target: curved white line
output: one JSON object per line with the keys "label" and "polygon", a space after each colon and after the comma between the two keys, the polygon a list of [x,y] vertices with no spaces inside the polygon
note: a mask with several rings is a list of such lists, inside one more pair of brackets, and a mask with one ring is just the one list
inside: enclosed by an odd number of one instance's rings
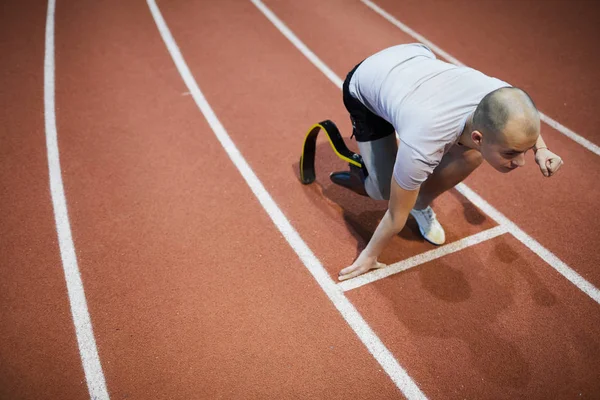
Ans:
{"label": "curved white line", "polygon": [[454,188],[466,198],[503,227],[516,238],[548,264],[596,302],[600,305],[600,290],[593,285],[536,240],[530,236],[475,192],[463,183],[460,183]]}
{"label": "curved white line", "polygon": [[[426,45],[434,51],[439,54],[447,60],[456,65],[465,66],[465,64],[460,61],[403,23],[374,3],[369,0],[360,0],[366,5],[389,22],[413,38]],[[600,147],[592,142],[556,121],[543,113],[539,112],[541,120],[556,130],[597,155],[600,155]]]}
{"label": "curved white line", "polygon": [[[146,0],[165,44],[180,74],[198,107],[201,111],[228,155],[260,203],[281,233],[319,285],[368,350],[391,378],[398,388],[410,399],[426,399],[424,395],[415,383],[399,364],[394,357],[333,280],[315,255],[294,228],[270,195],[238,149],[217,117],[199,88],[154,0]],[[331,73],[328,78],[333,79],[336,74]]]}
{"label": "curved white line", "polygon": [[66,281],[71,311],[75,328],[78,345],[89,393],[91,399],[108,400],[109,397],[104,378],[93,333],[91,321],[86,302],[83,285],[79,270],[69,221],[60,165],[57,135],[55,108],[55,73],[54,50],[54,32],[55,0],[49,0],[48,5],[46,26],[44,70],[44,107],[46,140],[51,194],[62,263]]}

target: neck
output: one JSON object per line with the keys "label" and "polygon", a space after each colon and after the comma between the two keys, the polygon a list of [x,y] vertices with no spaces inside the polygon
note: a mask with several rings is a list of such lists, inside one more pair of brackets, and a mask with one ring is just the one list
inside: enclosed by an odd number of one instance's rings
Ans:
{"label": "neck", "polygon": [[458,144],[472,149],[477,148],[472,140],[471,135],[473,124],[473,119],[474,111],[468,117],[462,132],[459,139]]}

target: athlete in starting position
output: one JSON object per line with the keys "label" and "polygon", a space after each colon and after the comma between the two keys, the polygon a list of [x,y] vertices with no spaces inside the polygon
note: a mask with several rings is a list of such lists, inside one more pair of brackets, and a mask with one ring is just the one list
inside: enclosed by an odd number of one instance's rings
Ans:
{"label": "athlete in starting position", "polygon": [[525,153],[532,148],[535,153],[535,160],[544,176],[549,177],[556,173],[563,163],[560,157],[548,150],[540,134],[540,117],[532,99],[522,90],[470,68],[451,64],[438,60],[428,47],[421,44],[406,44],[385,49],[364,60],[348,74],[343,86],[343,100],[352,120],[353,132],[367,172],[367,177],[360,168],[350,165],[350,171],[332,173],[330,177],[333,182],[366,196],[379,200],[389,200],[388,209],[366,247],[352,265],[340,271],[339,280],[346,280],[383,265],[376,260],[389,240],[402,230],[410,213],[416,220],[424,238],[434,244],[440,245],[445,242],[445,233],[430,205],[434,199],[463,180],[485,160],[498,171],[506,173],[525,165]]}

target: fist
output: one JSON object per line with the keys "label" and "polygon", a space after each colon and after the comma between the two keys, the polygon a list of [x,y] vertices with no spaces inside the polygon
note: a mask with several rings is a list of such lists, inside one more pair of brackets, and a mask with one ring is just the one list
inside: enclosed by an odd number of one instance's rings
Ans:
{"label": "fist", "polygon": [[544,148],[538,150],[535,154],[535,160],[544,176],[549,177],[553,175],[560,169],[563,164],[561,157],[560,157],[549,150]]}

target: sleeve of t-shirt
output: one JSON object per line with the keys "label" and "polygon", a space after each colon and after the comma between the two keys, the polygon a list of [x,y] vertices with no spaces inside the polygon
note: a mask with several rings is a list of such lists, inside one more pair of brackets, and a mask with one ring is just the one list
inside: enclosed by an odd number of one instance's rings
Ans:
{"label": "sleeve of t-shirt", "polygon": [[408,145],[401,141],[400,141],[394,167],[393,175],[395,180],[402,189],[409,190],[416,190],[425,181],[432,172],[435,167],[432,163],[426,160],[423,156]]}

